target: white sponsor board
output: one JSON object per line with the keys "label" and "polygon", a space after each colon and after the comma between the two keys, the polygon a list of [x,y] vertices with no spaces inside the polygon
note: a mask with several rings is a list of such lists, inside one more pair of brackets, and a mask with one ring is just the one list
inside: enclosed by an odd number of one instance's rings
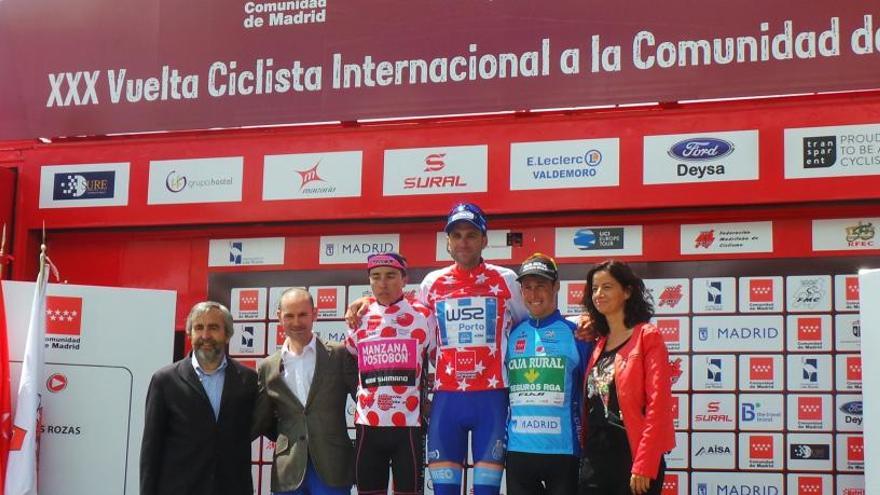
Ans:
{"label": "white sponsor board", "polygon": [[372,254],[388,252],[400,252],[400,243],[399,234],[376,234],[368,235],[320,236],[320,243],[319,264],[363,264],[366,269],[367,257]]}
{"label": "white sponsor board", "polygon": [[749,354],[739,355],[739,377],[740,389],[746,391],[782,391],[783,387],[783,356],[778,354],[763,355]]}
{"label": "white sponsor board", "polygon": [[789,433],[786,438],[787,444],[787,465],[789,470],[798,471],[831,471],[833,467],[833,452],[834,448],[832,434],[819,434]]}
{"label": "white sponsor board", "polygon": [[688,355],[680,354],[669,356],[669,362],[673,369],[672,384],[671,391],[689,391],[690,367],[690,358]]}
{"label": "white sponsor board", "polygon": [[[870,483],[877,476],[867,468],[865,475],[853,475],[849,474],[845,475],[840,474],[836,476],[836,480],[837,488],[836,495],[877,495],[873,488],[871,488],[866,491],[866,487],[878,486]],[[868,459],[865,464],[871,464],[874,460]]]}
{"label": "white sponsor board", "polygon": [[766,313],[783,312],[783,278],[779,276],[762,276],[758,277],[739,277],[739,304],[740,312],[745,313],[759,312]]}
{"label": "white sponsor board", "polygon": [[555,229],[555,257],[564,257],[589,258],[596,257],[621,256],[641,255],[643,242],[642,225],[614,226],[559,227]]}
{"label": "white sponsor board", "polygon": [[342,343],[345,339],[347,335],[347,326],[344,321],[315,321],[313,328],[314,333],[320,338],[329,342]]}
{"label": "white sponsor board", "polygon": [[791,352],[805,352],[832,351],[832,319],[830,315],[791,315],[787,315],[787,350]]}
{"label": "white sponsor board", "polygon": [[752,180],[759,179],[758,130],[753,130],[649,136],[644,137],[643,158],[643,184],[665,184]]}
{"label": "white sponsor board", "polygon": [[697,355],[693,356],[692,368],[692,390],[697,391],[733,391],[736,387],[736,355],[723,354],[721,355]]}
{"label": "white sponsor board", "polygon": [[[512,248],[507,243],[507,235],[511,232],[508,230],[488,230],[487,235],[488,243],[482,254],[483,260],[510,260],[512,257]],[[435,257],[436,261],[445,261],[452,262],[453,260],[448,251],[447,236],[446,232],[437,232],[436,236],[435,251]]]}
{"label": "white sponsor board", "polygon": [[666,495],[687,495],[689,492],[688,477],[688,473],[684,471],[666,471],[664,477],[661,492]]}
{"label": "white sponsor board", "polygon": [[784,167],[786,179],[830,177],[876,175],[880,173],[880,124],[855,125],[784,129]]}
{"label": "white sponsor board", "polygon": [[485,144],[476,146],[459,146],[384,150],[383,196],[392,196],[434,194],[457,194],[469,192],[487,192],[488,148]]}
{"label": "white sponsor board", "polygon": [[124,206],[128,204],[130,162],[108,163],[65,165],[45,165],[40,168],[40,188],[39,209],[109,206]]}
{"label": "white sponsor board", "polygon": [[699,469],[734,469],[736,460],[736,437],[735,433],[695,432],[691,434],[691,467]]}
{"label": "white sponsor board", "polygon": [[148,205],[235,202],[241,202],[243,179],[243,157],[220,157],[212,158],[150,161],[147,201]]}
{"label": "white sponsor board", "polygon": [[778,473],[737,473],[733,474],[728,472],[694,472],[691,477],[691,495],[779,495],[783,493],[784,485],[783,475]]}
{"label": "white sponsor board", "polygon": [[[277,315],[281,294],[286,290],[293,287],[269,287],[269,302],[267,308],[267,319],[272,320],[276,320],[278,319]],[[297,286],[297,288],[306,289],[304,286]]]}
{"label": "white sponsor board", "polygon": [[344,316],[346,305],[346,286],[310,286],[309,291],[313,299],[318,312],[318,319],[339,319]]}
{"label": "white sponsor board", "polygon": [[682,255],[713,254],[744,253],[768,253],[773,252],[773,223],[769,221],[759,221],[757,222],[723,223],[711,224],[682,224],[680,230],[680,251]]}
{"label": "white sponsor board", "polygon": [[832,484],[832,475],[812,473],[791,473],[787,475],[787,493],[793,495],[833,495]]}
{"label": "white sponsor board", "polygon": [[693,316],[693,333],[692,346],[694,351],[701,352],[729,352],[733,351],[746,352],[767,352],[783,350],[784,320],[781,315],[739,315],[735,316]]}
{"label": "white sponsor board", "polygon": [[[45,369],[41,390],[44,429],[40,441],[39,490],[44,494],[76,493],[106,495],[138,492],[139,455],[143,430],[146,393],[152,374],[170,361],[173,350],[176,293],[169,291],[49,284],[48,289],[47,311],[58,305],[77,304],[77,318],[60,322],[47,321]],[[33,283],[3,281],[3,293],[6,310],[12,390],[17,390],[34,288]],[[60,335],[69,339],[66,346],[60,343]]]}
{"label": "white sponsor board", "polygon": [[833,424],[833,409],[832,396],[825,394],[786,394],[787,404],[787,426],[790,431],[810,432],[825,431],[831,431]]}
{"label": "white sponsor board", "polygon": [[734,394],[692,394],[691,423],[693,430],[734,430],[736,425],[736,399]]}
{"label": "white sponsor board", "polygon": [[362,151],[344,151],[338,152],[268,155],[264,157],[262,200],[290,200],[328,198],[357,197],[361,195]]}
{"label": "white sponsor board", "polygon": [[786,355],[786,385],[788,391],[830,391],[832,387],[832,363],[830,355],[812,354],[808,355]]}
{"label": "white sponsor board", "polygon": [[742,393],[738,395],[739,405],[739,413],[738,420],[740,429],[747,431],[780,431],[784,430],[785,420],[783,413],[783,394],[754,394]]}
{"label": "white sponsor board", "polygon": [[230,311],[234,320],[262,320],[267,318],[267,304],[266,300],[267,288],[232,288],[230,296]]}
{"label": "white sponsor board", "polygon": [[675,446],[672,451],[666,454],[665,458],[668,468],[673,469],[685,469],[690,467],[689,444],[689,433],[676,431],[675,434]]}
{"label": "white sponsor board", "polygon": [[834,279],[835,293],[835,310],[843,312],[850,311],[859,311],[859,300],[860,296],[859,279],[858,275],[853,274],[851,275],[835,275]]}
{"label": "white sponsor board", "polygon": [[688,352],[690,345],[690,319],[685,316],[656,316],[651,319],[651,323],[657,327],[670,353],[683,352]]}
{"label": "white sponsor board", "polygon": [[873,217],[869,218],[857,218],[822,220],[812,220],[812,251],[857,250],[868,250],[880,248],[880,236],[877,236],[877,230],[880,226],[880,217]]}
{"label": "white sponsor board", "polygon": [[579,315],[585,312],[585,308],[582,304],[586,282],[582,281],[560,281],[560,288],[557,299],[558,307],[560,311],[563,315]]}
{"label": "white sponsor board", "polygon": [[779,470],[783,469],[784,451],[783,435],[779,433],[740,433],[739,438],[739,468],[747,470]]}
{"label": "white sponsor board", "polygon": [[674,428],[677,430],[685,430],[689,429],[690,421],[690,417],[689,396],[686,394],[672,394],[673,404],[673,416]]}
{"label": "white sponsor board", "polygon": [[836,368],[835,372],[836,386],[836,390],[843,391],[855,391],[857,392],[862,390],[862,358],[860,354],[839,354],[835,356]]}
{"label": "white sponsor board", "polygon": [[208,266],[213,267],[259,265],[280,265],[284,263],[285,245],[285,237],[273,237],[271,238],[214,239],[209,241],[209,247]]}
{"label": "white sponsor board", "polygon": [[840,314],[835,315],[835,327],[834,331],[835,341],[835,349],[838,351],[854,351],[858,352],[861,348],[861,320],[858,313]]}
{"label": "white sponsor board", "polygon": [[644,282],[647,290],[653,301],[655,313],[659,315],[672,314],[685,314],[689,313],[690,294],[690,283],[688,278],[677,278],[675,279],[645,279]]}
{"label": "white sponsor board", "polygon": [[733,277],[715,277],[711,278],[694,278],[692,281],[692,311],[697,314],[702,313],[732,313],[736,312],[736,279]]}
{"label": "white sponsor board", "polygon": [[835,406],[835,422],[837,430],[842,431],[855,432],[859,432],[863,431],[863,400],[861,395],[851,394],[839,394],[835,396],[836,403]]}
{"label": "white sponsor board", "polygon": [[510,147],[510,190],[533,190],[583,188],[609,186],[617,186],[619,182],[619,139],[615,138],[512,143]]}
{"label": "white sponsor board", "polygon": [[229,343],[229,355],[237,357],[242,356],[262,356],[266,354],[266,324],[261,322],[250,322],[246,323],[234,323],[233,327],[234,331]]}
{"label": "white sponsor board", "polygon": [[788,312],[830,312],[832,299],[831,280],[830,275],[799,275],[799,276],[786,276],[786,304]]}

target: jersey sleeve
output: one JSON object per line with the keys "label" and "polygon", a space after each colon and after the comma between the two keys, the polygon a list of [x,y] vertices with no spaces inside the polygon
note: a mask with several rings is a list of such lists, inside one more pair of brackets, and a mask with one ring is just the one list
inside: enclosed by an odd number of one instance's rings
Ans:
{"label": "jersey sleeve", "polygon": [[525,306],[522,295],[520,283],[516,279],[516,274],[511,270],[506,270],[504,273],[504,278],[510,292],[509,309],[514,327],[520,322],[528,318],[528,312]]}

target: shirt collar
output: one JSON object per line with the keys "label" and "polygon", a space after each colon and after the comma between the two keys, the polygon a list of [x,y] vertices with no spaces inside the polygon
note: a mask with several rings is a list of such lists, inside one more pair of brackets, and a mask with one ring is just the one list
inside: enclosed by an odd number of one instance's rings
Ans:
{"label": "shirt collar", "polygon": [[316,336],[313,332],[312,338],[308,344],[303,348],[302,353],[298,354],[294,354],[288,347],[288,340],[285,340],[285,343],[282,347],[282,359],[291,359],[300,358],[308,352],[316,352]]}
{"label": "shirt collar", "polygon": [[210,375],[223,371],[227,366],[227,359],[225,353],[220,365],[214,371],[210,372],[205,371],[201,366],[198,361],[196,357],[195,352],[191,352],[191,362],[193,367],[197,374]]}

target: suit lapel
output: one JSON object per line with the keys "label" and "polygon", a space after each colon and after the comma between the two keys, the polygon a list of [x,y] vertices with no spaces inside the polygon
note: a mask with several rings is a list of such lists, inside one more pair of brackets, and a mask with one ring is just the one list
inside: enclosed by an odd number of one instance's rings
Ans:
{"label": "suit lapel", "polygon": [[211,412],[210,417],[215,420],[211,403],[192,364],[192,356],[190,353],[187,358],[182,360],[178,363],[177,370],[184,382],[193,389],[196,394],[203,399],[203,403]]}
{"label": "suit lapel", "polygon": [[315,368],[312,381],[310,387],[307,401],[307,405],[312,402],[317,391],[321,384],[325,371],[329,365],[329,354],[321,340],[316,338],[315,343],[316,357],[315,364]]}

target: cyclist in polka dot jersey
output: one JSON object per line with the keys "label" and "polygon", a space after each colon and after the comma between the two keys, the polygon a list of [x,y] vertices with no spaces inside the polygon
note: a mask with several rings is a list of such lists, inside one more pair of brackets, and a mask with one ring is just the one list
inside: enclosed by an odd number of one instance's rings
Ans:
{"label": "cyclist in polka dot jersey", "polygon": [[405,258],[396,253],[383,253],[370,256],[368,262],[369,279],[374,298],[357,328],[349,331],[345,346],[358,360],[359,382],[355,417],[356,431],[356,483],[360,494],[385,494],[388,486],[388,467],[390,462],[393,476],[394,494],[400,495],[417,493],[422,469],[423,451],[421,415],[421,377],[427,354],[434,353],[437,323],[433,313],[426,307],[418,303],[408,301],[404,296],[404,287],[407,281]]}

